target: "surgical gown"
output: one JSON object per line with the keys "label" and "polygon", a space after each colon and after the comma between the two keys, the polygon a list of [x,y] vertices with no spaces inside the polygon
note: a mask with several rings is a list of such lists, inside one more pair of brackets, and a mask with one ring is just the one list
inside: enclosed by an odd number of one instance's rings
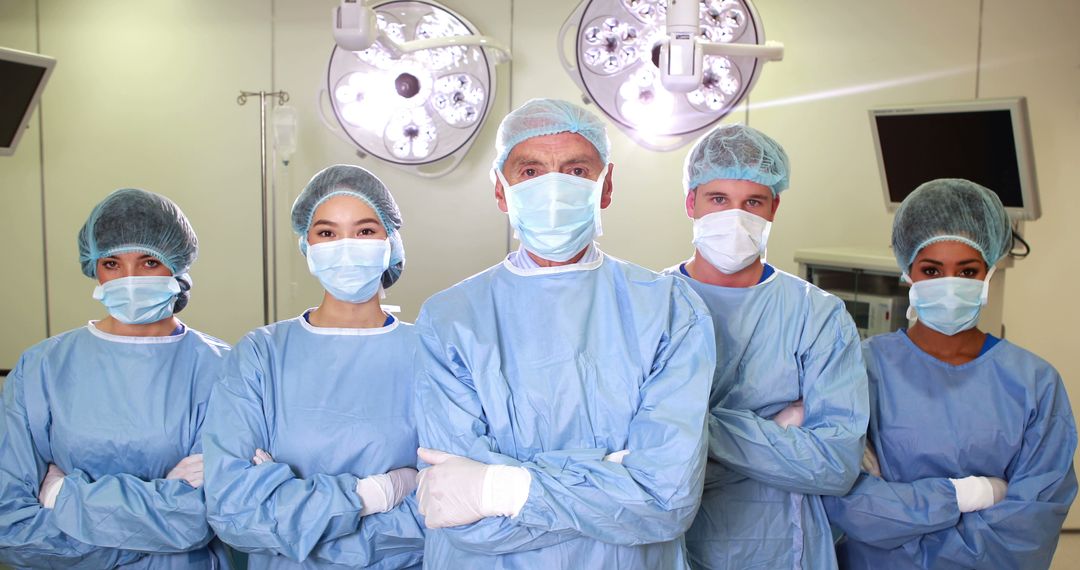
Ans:
{"label": "surgical gown", "polygon": [[[554,268],[518,269],[507,260],[430,298],[418,318],[423,368],[418,378],[418,424],[421,445],[489,463],[525,467],[532,478],[527,500],[516,517],[490,517],[469,525],[429,531],[424,563],[433,568],[567,569],[600,568],[685,568],[687,563],[682,538],[698,507],[704,470],[706,405],[714,355],[711,321],[703,304],[685,283],[600,254],[595,261]],[[629,450],[621,464],[603,460],[605,454]]]}
{"label": "surgical gown", "polygon": [[[184,457],[201,451],[200,432],[207,400],[219,375],[228,345],[190,329],[169,337],[132,337],[107,334],[90,324],[41,342],[24,353],[3,386],[3,418],[0,434],[0,561],[17,567],[161,569],[227,568],[225,550],[207,525],[203,491],[181,480],[165,480],[166,474]],[[49,462],[68,474],[52,509],[44,509],[36,498]]]}
{"label": "surgical gown", "polygon": [[[971,362],[956,366],[941,361],[920,350],[903,331],[870,338],[864,345],[871,389],[872,412],[869,433],[878,457],[882,478],[863,473],[849,495],[825,500],[831,522],[847,534],[838,551],[841,568],[1049,568],[1060,530],[1078,487],[1072,464],[1078,435],[1061,377],[1049,363],[1004,339]],[[1006,499],[988,509],[962,514],[958,510],[955,489],[948,479],[975,475],[997,477],[1009,483]]]}
{"label": "surgical gown", "polygon": [[[820,495],[840,495],[848,491],[858,474],[868,416],[867,380],[856,328],[840,300],[799,278],[778,270],[754,287],[733,288],[710,285],[687,277],[677,266],[664,271],[684,278],[708,305],[715,326],[717,359],[710,402],[708,466],[701,508],[685,539],[694,568],[750,569],[836,568],[836,562],[830,529]],[[799,398],[805,403],[803,427],[782,428],[770,418]]]}
{"label": "surgical gown", "polygon": [[[417,439],[413,413],[414,365],[417,340],[413,326],[399,321],[375,329],[337,329],[311,326],[302,316],[254,330],[237,344],[226,363],[224,378],[211,397],[205,434],[207,507],[210,523],[224,541],[249,555],[249,567],[261,569],[402,568],[420,565],[423,548],[423,527],[411,498],[388,512],[361,517],[362,502],[355,491],[357,479],[416,464]],[[255,466],[251,459],[257,447],[268,452],[275,461]]]}

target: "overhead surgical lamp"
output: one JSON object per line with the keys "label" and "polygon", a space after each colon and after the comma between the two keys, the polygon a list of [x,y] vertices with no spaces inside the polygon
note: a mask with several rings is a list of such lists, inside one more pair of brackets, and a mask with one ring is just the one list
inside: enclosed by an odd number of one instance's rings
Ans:
{"label": "overhead surgical lamp", "polygon": [[493,104],[495,95],[495,66],[510,59],[510,50],[497,40],[480,34],[475,26],[455,12],[431,0],[394,0],[367,5],[358,0],[345,0],[333,11],[333,26],[336,45],[331,54],[325,85],[338,128],[323,115],[324,123],[361,151],[422,176],[433,177],[448,173],[459,164],[475,140]]}
{"label": "overhead surgical lamp", "polygon": [[[595,103],[619,128],[639,144],[652,150],[669,151],[683,146],[731,112],[749,93],[759,76],[764,62],[782,60],[784,48],[780,42],[765,41],[761,20],[750,0],[583,0],[565,22],[559,34],[559,55],[564,68],[582,91],[584,101]],[[565,48],[572,29],[574,34],[574,61],[570,61]]]}

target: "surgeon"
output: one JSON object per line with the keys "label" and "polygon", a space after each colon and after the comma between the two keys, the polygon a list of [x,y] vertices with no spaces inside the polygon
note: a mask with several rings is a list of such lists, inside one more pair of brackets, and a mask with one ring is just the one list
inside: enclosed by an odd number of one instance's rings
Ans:
{"label": "surgeon", "polygon": [[706,403],[714,357],[712,325],[705,307],[685,283],[605,255],[592,240],[600,234],[600,210],[611,204],[612,184],[608,139],[603,124],[592,114],[563,100],[533,99],[505,117],[498,130],[493,171],[496,204],[508,217],[522,245],[501,263],[433,296],[423,307],[417,325],[421,339],[417,405],[422,465],[417,499],[429,529],[424,563],[433,568],[579,569],[584,568],[686,568],[682,537],[698,507],[704,469]]}
{"label": "surgeon", "polygon": [[292,206],[292,224],[310,271],[324,289],[322,303],[299,316],[251,331],[240,341],[226,363],[224,378],[211,397],[205,434],[207,499],[210,523],[224,541],[249,555],[249,567],[262,569],[395,568],[420,567],[424,534],[413,503],[404,500],[416,489],[416,437],[413,403],[417,335],[414,328],[386,313],[379,304],[385,290],[400,278],[404,264],[400,211],[385,184],[369,172],[357,166],[333,165],[314,175]]}
{"label": "surgeon", "polygon": [[710,402],[708,463],[701,509],[685,539],[694,569],[793,568],[816,569],[836,568],[834,548],[821,496],[847,493],[858,474],[868,416],[867,379],[860,352],[858,332],[842,301],[795,276],[779,270],[764,261],[768,236],[780,203],[780,193],[789,186],[789,160],[781,145],[763,133],[742,125],[720,125],[697,142],[686,157],[684,176],[685,208],[693,223],[694,256],[664,272],[681,278],[706,302],[714,322],[717,359]]}
{"label": "surgeon", "polygon": [[847,535],[838,550],[841,568],[1049,568],[1062,524],[1078,489],[1072,462],[1078,437],[1066,390],[1056,369],[1033,353],[975,328],[997,264],[1008,252],[1012,244],[1009,219],[996,193],[965,179],[938,179],[919,186],[896,210],[891,241],[898,264],[911,286],[909,297],[917,319],[912,328],[874,337],[864,343],[872,406],[865,471],[847,496],[829,498],[825,503],[831,521]]}
{"label": "surgeon", "polygon": [[99,283],[92,294],[107,310],[108,316],[41,342],[24,353],[3,386],[0,439],[0,562],[21,568],[227,569],[227,553],[207,524],[203,490],[203,460],[200,435],[207,400],[229,346],[187,326],[174,316],[188,305],[192,281],[188,273],[199,252],[196,236],[183,212],[168,198],[138,189],[117,190],[95,206],[77,238],[82,272]]}

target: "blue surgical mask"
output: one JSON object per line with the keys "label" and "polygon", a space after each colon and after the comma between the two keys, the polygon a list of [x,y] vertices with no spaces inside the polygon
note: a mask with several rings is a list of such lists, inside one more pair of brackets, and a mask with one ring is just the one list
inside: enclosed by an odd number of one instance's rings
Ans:
{"label": "blue surgical mask", "polygon": [[[956,277],[944,277],[924,280],[913,283],[909,292],[910,305],[920,321],[926,326],[945,335],[951,336],[976,326],[982,307],[987,303],[990,279],[995,269],[991,269],[984,280]],[[906,274],[904,279],[911,281]]]}
{"label": "blue surgical mask", "polygon": [[360,303],[371,299],[378,291],[383,273],[389,266],[391,251],[389,239],[342,239],[333,241],[311,244],[307,250],[307,259],[309,270],[320,282],[326,291],[339,300],[351,303]]}
{"label": "blue surgical mask", "polygon": [[549,173],[510,186],[499,170],[494,171],[504,189],[510,222],[515,231],[515,235],[527,250],[544,259],[557,262],[567,261],[586,248],[602,231],[600,220],[600,197],[609,167],[605,167],[596,181],[561,173]]}
{"label": "blue surgical mask", "polygon": [[172,316],[176,299],[181,292],[180,284],[174,276],[130,276],[111,280],[96,287],[93,293],[93,298],[101,302],[107,308],[110,315],[124,324],[146,324],[156,322]]}

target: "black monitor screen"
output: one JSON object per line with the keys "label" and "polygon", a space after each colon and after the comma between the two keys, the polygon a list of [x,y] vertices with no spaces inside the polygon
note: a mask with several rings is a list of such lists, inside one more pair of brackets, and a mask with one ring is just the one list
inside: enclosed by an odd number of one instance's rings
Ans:
{"label": "black monitor screen", "polygon": [[0,60],[0,147],[10,147],[13,142],[24,117],[36,91],[46,72],[46,68],[26,64]]}
{"label": "black monitor screen", "polygon": [[1006,207],[1023,208],[1021,184],[1011,117],[1008,110],[892,115],[876,115],[876,121],[890,200],[898,204],[919,185],[936,178],[964,178],[982,185],[996,192]]}

